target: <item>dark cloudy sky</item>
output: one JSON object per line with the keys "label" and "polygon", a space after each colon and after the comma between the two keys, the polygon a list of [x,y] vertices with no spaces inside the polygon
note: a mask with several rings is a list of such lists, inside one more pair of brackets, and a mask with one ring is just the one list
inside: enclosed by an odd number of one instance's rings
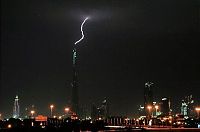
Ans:
{"label": "dark cloudy sky", "polygon": [[0,111],[5,115],[12,115],[13,99],[17,93],[20,98],[20,105],[22,113],[24,108],[34,103],[39,113],[45,113],[49,112],[48,108],[51,103],[55,103],[57,111],[62,111],[67,102],[70,91],[70,85],[72,78],[72,49],[74,42],[81,37],[80,30],[80,24],[88,14],[91,18],[84,26],[85,34],[85,39],[78,46],[79,87],[80,103],[89,106],[93,102],[99,103],[105,96],[109,100],[112,115],[134,115],[138,105],[143,104],[143,96],[144,82],[149,81],[154,82],[154,94],[158,102],[163,96],[172,98],[173,104],[177,104],[185,95],[193,94],[196,100],[200,99],[200,50],[199,46],[200,42],[199,38],[200,26],[200,4],[199,0],[101,0],[97,1],[91,0],[78,1],[72,0],[1,0],[1,76],[0,99]]}

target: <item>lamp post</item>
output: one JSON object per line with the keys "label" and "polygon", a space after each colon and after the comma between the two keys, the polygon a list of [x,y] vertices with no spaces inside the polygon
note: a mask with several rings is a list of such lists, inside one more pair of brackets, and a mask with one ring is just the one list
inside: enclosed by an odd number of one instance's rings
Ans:
{"label": "lamp post", "polygon": [[54,105],[52,105],[54,104],[50,105],[50,116],[53,117],[53,111]]}
{"label": "lamp post", "polygon": [[147,106],[147,107],[149,111],[149,118],[151,116],[151,112],[152,106]]}
{"label": "lamp post", "polygon": [[200,107],[196,107],[195,109],[197,112],[197,116],[199,119]]}
{"label": "lamp post", "polygon": [[66,113],[66,116],[70,115],[69,114],[70,108],[67,107],[64,109]]}
{"label": "lamp post", "polygon": [[31,113],[31,118],[33,118],[35,113],[34,109],[33,111],[32,109],[30,113]]}
{"label": "lamp post", "polygon": [[156,113],[156,117],[157,115],[157,111],[159,108],[159,106],[157,105],[155,105]]}
{"label": "lamp post", "polygon": [[67,107],[65,108],[65,112],[69,112],[70,109]]}
{"label": "lamp post", "polygon": [[172,128],[173,122],[173,117],[171,116],[169,116],[169,123],[171,124],[171,128]]}
{"label": "lamp post", "polygon": [[148,105],[147,108],[149,112],[147,120],[147,124],[151,123],[150,122],[151,116],[151,112],[152,106]]}

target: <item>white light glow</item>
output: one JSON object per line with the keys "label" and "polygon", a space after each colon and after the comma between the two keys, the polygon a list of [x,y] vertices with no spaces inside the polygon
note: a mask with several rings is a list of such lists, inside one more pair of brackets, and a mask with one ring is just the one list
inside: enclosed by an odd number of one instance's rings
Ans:
{"label": "white light glow", "polygon": [[84,24],[89,18],[90,17],[86,17],[82,23],[81,26],[80,30],[82,35],[82,37],[78,40],[75,42],[75,45],[82,41],[84,39],[84,35],[83,28]]}

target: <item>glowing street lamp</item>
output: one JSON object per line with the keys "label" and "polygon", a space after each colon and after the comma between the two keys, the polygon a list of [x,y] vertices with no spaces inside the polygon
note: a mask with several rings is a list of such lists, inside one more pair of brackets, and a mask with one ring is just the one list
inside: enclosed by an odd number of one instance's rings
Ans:
{"label": "glowing street lamp", "polygon": [[151,112],[152,106],[148,105],[150,106],[147,106],[147,108],[149,111],[149,116],[151,116]]}
{"label": "glowing street lamp", "polygon": [[196,107],[195,109],[197,112],[198,117],[199,119],[200,107]]}
{"label": "glowing street lamp", "polygon": [[159,107],[157,104],[155,107],[156,111]]}
{"label": "glowing street lamp", "polygon": [[65,108],[65,112],[69,112],[70,109],[67,107]]}
{"label": "glowing street lamp", "polygon": [[7,128],[12,128],[12,125],[10,124],[8,124]]}
{"label": "glowing street lamp", "polygon": [[149,111],[149,114],[152,108],[152,106],[147,106],[147,107]]}
{"label": "glowing street lamp", "polygon": [[159,108],[159,106],[157,105],[155,105],[156,113],[156,117],[157,115],[157,111]]}
{"label": "glowing street lamp", "polygon": [[64,109],[68,117],[68,111],[69,113],[70,109],[71,108],[67,107]]}
{"label": "glowing street lamp", "polygon": [[50,105],[50,116],[53,117],[53,111],[54,105],[52,105],[54,104]]}
{"label": "glowing street lamp", "polygon": [[30,114],[31,112],[31,116],[32,118],[35,113],[34,109],[33,111],[32,109],[31,111]]}

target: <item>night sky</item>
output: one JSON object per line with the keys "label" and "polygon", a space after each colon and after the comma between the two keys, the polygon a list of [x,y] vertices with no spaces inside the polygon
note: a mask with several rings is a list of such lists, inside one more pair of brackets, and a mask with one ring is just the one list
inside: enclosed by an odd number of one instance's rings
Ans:
{"label": "night sky", "polygon": [[79,87],[80,103],[90,108],[90,104],[94,102],[98,104],[106,97],[110,105],[111,115],[125,115],[132,116],[136,114],[137,107],[143,103],[143,97],[144,83],[148,81],[154,82],[154,93],[156,101],[161,100],[161,97],[171,97],[173,106],[180,105],[180,100],[186,95],[193,94],[195,99],[200,101],[200,50],[199,46],[200,42],[200,0],[101,0],[97,1],[93,0],[33,0],[1,0],[1,76],[0,99],[0,112],[7,116],[11,116],[15,95],[19,94],[21,113],[25,108],[34,104],[39,114],[45,114],[49,113],[49,106],[51,103],[55,104],[57,112],[62,111],[68,102],[71,88],[70,84],[72,80],[72,50],[74,42],[81,37],[80,28],[80,24],[86,16],[91,16],[84,26],[85,38],[82,42],[78,44],[78,61]]}

